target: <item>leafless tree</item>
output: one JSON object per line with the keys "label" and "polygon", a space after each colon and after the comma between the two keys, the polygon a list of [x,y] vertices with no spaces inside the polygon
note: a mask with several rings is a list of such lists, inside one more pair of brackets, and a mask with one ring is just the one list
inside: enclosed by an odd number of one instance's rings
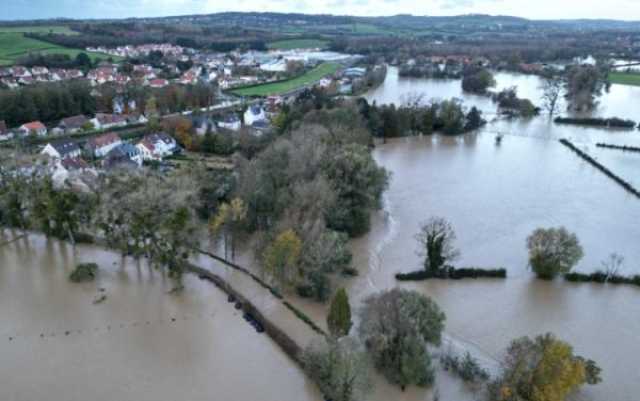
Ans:
{"label": "leafless tree", "polygon": [[558,103],[563,86],[563,80],[561,76],[553,75],[545,78],[541,86],[543,93],[542,97],[543,101],[543,106],[548,113],[551,119],[557,111],[558,107]]}

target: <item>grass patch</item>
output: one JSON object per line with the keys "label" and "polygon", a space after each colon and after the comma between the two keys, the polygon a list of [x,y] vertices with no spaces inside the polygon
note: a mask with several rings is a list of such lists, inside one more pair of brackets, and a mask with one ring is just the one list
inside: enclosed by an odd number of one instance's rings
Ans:
{"label": "grass patch", "polygon": [[70,29],[71,28],[67,26],[55,25],[40,25],[36,26],[0,26],[0,33],[32,33],[47,34],[51,33],[55,34],[74,35],[78,35],[79,33]]}
{"label": "grass patch", "polygon": [[283,40],[269,43],[267,47],[270,49],[277,50],[305,49],[326,48],[328,41],[321,40],[317,39],[291,39],[289,40]]}
{"label": "grass patch", "polygon": [[319,81],[323,77],[333,74],[338,70],[340,64],[332,63],[323,63],[299,77],[283,81],[256,85],[236,89],[231,91],[231,93],[239,96],[258,97],[283,94],[292,91]]}
{"label": "grass patch", "polygon": [[93,62],[99,58],[106,61],[110,57],[115,61],[121,61],[122,58],[100,53],[89,52],[79,49],[68,48],[36,39],[25,37],[22,33],[14,32],[8,33],[0,33],[0,64],[7,65],[13,64],[22,57],[26,56],[30,53],[59,54],[65,54],[74,59],[79,53],[86,53]]}
{"label": "grass patch", "polygon": [[611,83],[616,84],[636,86],[640,86],[640,73],[635,73],[613,72],[609,72],[609,79]]}

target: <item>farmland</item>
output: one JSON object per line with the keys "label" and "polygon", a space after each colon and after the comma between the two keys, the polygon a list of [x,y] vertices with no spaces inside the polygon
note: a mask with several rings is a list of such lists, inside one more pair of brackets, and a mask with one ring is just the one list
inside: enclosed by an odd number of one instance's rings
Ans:
{"label": "farmland", "polygon": [[[85,52],[94,62],[97,58],[108,59],[110,56],[103,54],[86,52],[82,50],[63,47],[58,45],[27,37],[18,32],[0,33],[0,65],[9,65],[13,64],[22,57],[26,56],[30,53],[63,54],[69,55],[72,59],[80,53]],[[111,57],[117,59],[117,57]]]}
{"label": "farmland", "polygon": [[318,48],[324,48],[328,45],[327,41],[316,39],[292,39],[288,40],[284,40],[273,42],[268,44],[268,49],[279,50],[305,49]]}
{"label": "farmland", "polygon": [[611,83],[616,84],[636,86],[640,86],[640,73],[635,73],[613,72],[609,72],[609,79]]}
{"label": "farmland", "polygon": [[324,77],[334,73],[339,69],[339,64],[333,63],[324,63],[300,76],[295,78],[283,81],[251,86],[237,89],[231,91],[234,95],[252,97],[276,95],[283,94],[303,87],[315,83]]}
{"label": "farmland", "polygon": [[72,30],[68,26],[52,25],[39,25],[37,26],[0,26],[0,33],[33,33],[46,34],[50,33],[57,34],[73,35],[77,35],[78,33]]}

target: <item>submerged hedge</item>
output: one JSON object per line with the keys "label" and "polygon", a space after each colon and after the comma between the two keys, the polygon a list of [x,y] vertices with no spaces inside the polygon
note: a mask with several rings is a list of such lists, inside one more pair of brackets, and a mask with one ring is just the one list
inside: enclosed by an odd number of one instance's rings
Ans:
{"label": "submerged hedge", "polygon": [[605,166],[601,164],[589,155],[578,148],[572,143],[566,139],[560,139],[559,142],[567,147],[576,153],[576,154],[602,172],[616,182],[626,190],[634,195],[640,199],[640,192],[628,182],[623,179],[615,174]]}
{"label": "submerged hedge", "polygon": [[564,275],[565,280],[571,282],[588,283],[586,282],[605,284],[603,283],[620,284],[626,284],[640,286],[640,275],[631,276],[611,275],[601,271],[597,271],[591,274],[577,273],[569,273]]}
{"label": "submerged hedge", "polygon": [[73,272],[70,274],[69,279],[73,282],[77,283],[82,282],[93,281],[97,274],[98,265],[94,263],[83,263],[77,265]]}
{"label": "submerged hedge", "polygon": [[597,143],[596,146],[602,148],[613,149],[632,152],[640,152],[640,147],[636,147],[623,145],[617,145],[602,143]]}
{"label": "submerged hedge", "polygon": [[636,128],[636,122],[632,120],[625,120],[617,117],[611,118],[568,118],[558,117],[554,119],[554,123],[563,124],[583,125],[590,126],[608,127],[619,128]]}
{"label": "submerged hedge", "polygon": [[400,281],[417,281],[433,279],[447,279],[458,280],[468,278],[476,279],[481,278],[506,278],[507,274],[506,269],[502,268],[491,269],[475,268],[462,268],[446,267],[435,272],[425,270],[421,270],[408,273],[396,273],[395,278]]}

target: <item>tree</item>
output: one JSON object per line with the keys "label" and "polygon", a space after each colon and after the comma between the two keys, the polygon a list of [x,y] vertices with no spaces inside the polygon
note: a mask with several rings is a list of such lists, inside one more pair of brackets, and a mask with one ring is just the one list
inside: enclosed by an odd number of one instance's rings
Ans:
{"label": "tree", "polygon": [[265,269],[275,278],[278,284],[287,286],[295,284],[299,277],[297,269],[297,265],[299,260],[302,246],[302,242],[298,236],[293,230],[289,229],[278,235],[275,239],[266,249],[263,256],[264,264]]}
{"label": "tree", "polygon": [[529,262],[534,272],[542,279],[552,279],[558,275],[568,273],[572,268],[583,256],[583,251],[576,235],[567,231],[564,227],[546,229],[540,228],[535,230],[527,239],[527,244],[529,252]]}
{"label": "tree", "polygon": [[434,380],[434,374],[427,346],[429,344],[439,345],[444,325],[445,315],[434,301],[418,292],[396,288],[373,295],[366,299],[361,314],[360,336],[372,356],[376,367],[391,383],[400,385],[403,390],[407,385],[430,386]]}
{"label": "tree", "polygon": [[491,87],[495,86],[496,82],[492,74],[486,68],[472,67],[467,67],[463,73],[462,86],[463,91],[480,94],[484,94]]}
{"label": "tree", "polygon": [[327,319],[327,323],[330,333],[336,338],[347,336],[352,326],[351,315],[351,311],[347,293],[345,289],[341,288],[337,292],[332,301]]}
{"label": "tree", "polygon": [[312,344],[302,353],[302,359],[305,369],[317,384],[326,399],[337,401],[363,401],[367,393],[371,392],[370,363],[365,352],[361,351],[359,345],[353,339],[345,338],[338,340],[329,340],[321,345]]}
{"label": "tree", "polygon": [[477,129],[483,126],[486,122],[482,117],[482,112],[473,106],[466,116],[465,131],[472,131]]}
{"label": "tree", "polygon": [[488,386],[489,401],[564,401],[569,394],[585,384],[596,384],[601,381],[600,374],[600,369],[594,361],[586,360],[582,357],[574,355],[572,347],[567,343],[556,338],[550,333],[532,338],[526,337],[514,340],[509,347],[503,363],[501,376]]}
{"label": "tree", "polygon": [[247,209],[242,199],[238,198],[234,198],[230,203],[224,203],[220,206],[217,214],[210,220],[209,227],[211,232],[217,234],[222,232],[224,240],[224,248],[225,258],[227,258],[227,250],[231,248],[231,255],[232,259],[235,259],[235,237],[239,235],[240,225],[246,218],[247,213]]}
{"label": "tree", "polygon": [[566,93],[565,97],[568,99],[570,109],[576,111],[591,111],[596,105],[596,97],[600,96],[604,80],[602,75],[597,67],[589,65],[580,65],[569,68],[567,74]]}
{"label": "tree", "polygon": [[551,118],[557,111],[558,105],[558,101],[560,98],[560,94],[562,90],[564,82],[562,77],[558,75],[551,75],[544,78],[542,85],[543,95],[542,93],[543,106]]}
{"label": "tree", "polygon": [[456,238],[455,233],[450,223],[443,218],[433,217],[422,224],[419,232],[415,237],[420,245],[418,254],[424,258],[424,267],[426,271],[435,272],[446,266],[447,262],[454,260],[459,254],[453,244]]}

